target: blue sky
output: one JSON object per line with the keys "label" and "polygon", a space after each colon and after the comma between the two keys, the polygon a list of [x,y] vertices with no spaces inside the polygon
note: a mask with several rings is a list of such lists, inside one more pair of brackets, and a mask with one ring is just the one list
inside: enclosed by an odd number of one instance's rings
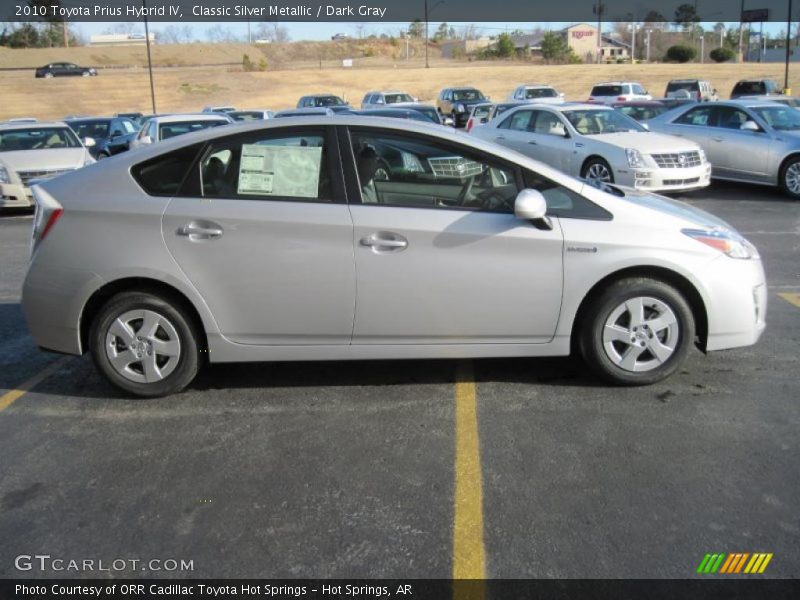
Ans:
{"label": "blue sky", "polygon": [[[308,23],[293,22],[282,24],[288,28],[292,41],[307,40],[324,40],[339,32],[348,34],[355,37],[360,23],[332,22],[314,22]],[[488,22],[474,24],[484,35],[496,35],[504,31],[519,29],[527,31],[539,26],[545,28],[560,29],[569,23],[508,23]],[[364,23],[364,35],[387,33],[397,34],[399,30],[407,27],[408,23],[375,22],[377,23]],[[116,22],[98,23],[81,22],[75,26],[86,35],[99,34],[114,26]],[[222,25],[244,39],[247,34],[247,24],[243,22],[230,22]],[[205,40],[205,31],[214,24],[193,22],[188,24],[194,31],[194,37],[199,40]],[[783,23],[765,23],[764,30],[773,36],[786,27]],[[151,23],[151,31],[155,32],[169,25],[186,26],[187,22],[179,23]],[[431,36],[440,23],[432,21],[429,26]],[[457,30],[461,30],[469,24],[461,23],[451,23]],[[738,23],[727,23],[729,27],[738,28]],[[712,23],[704,24],[708,30],[714,27]],[[257,25],[254,22],[251,26],[254,34]],[[143,34],[143,26],[139,26],[140,30]],[[609,30],[612,25],[606,25]]]}

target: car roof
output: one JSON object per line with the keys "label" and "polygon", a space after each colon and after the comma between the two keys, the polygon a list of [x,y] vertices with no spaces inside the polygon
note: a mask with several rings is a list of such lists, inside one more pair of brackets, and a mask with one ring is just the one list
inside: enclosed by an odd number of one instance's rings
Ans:
{"label": "car roof", "polygon": [[528,84],[522,84],[517,87],[534,88],[552,88],[555,87],[549,84],[535,83],[530,83]]}
{"label": "car roof", "polygon": [[614,110],[613,108],[607,105],[581,102],[570,102],[557,105],[545,104],[536,105],[540,107],[547,107],[553,110],[556,110],[560,112],[564,112],[572,110]]}
{"label": "car roof", "polygon": [[714,105],[731,106],[741,107],[742,106],[749,108],[768,107],[773,107],[780,103],[767,100],[752,100],[745,98],[738,98],[740,99],[735,99],[716,102]]}
{"label": "car roof", "polygon": [[37,122],[33,123],[31,122],[9,123],[0,123],[0,130],[5,131],[10,131],[14,130],[58,127],[64,127],[68,128],[68,126],[65,122],[59,121],[47,121],[43,122]]}
{"label": "car roof", "polygon": [[338,98],[339,96],[333,93],[315,93],[313,94],[308,94],[301,97],[305,98],[324,97],[336,97]]}
{"label": "car roof", "polygon": [[682,78],[678,79],[675,79],[669,80],[668,84],[669,83],[673,83],[694,82],[704,82],[707,80],[696,78]]}
{"label": "car roof", "polygon": [[114,116],[96,116],[92,117],[90,116],[81,117],[65,118],[64,122],[70,123],[71,122],[89,121],[108,120],[120,119],[125,119],[128,117]]}
{"label": "car roof", "polygon": [[633,101],[616,102],[611,105],[615,107],[634,106],[645,107],[666,106],[663,102],[656,100],[631,100]]}
{"label": "car roof", "polygon": [[611,81],[601,82],[594,84],[594,86],[615,85],[639,84],[641,83],[635,81],[621,80]]}

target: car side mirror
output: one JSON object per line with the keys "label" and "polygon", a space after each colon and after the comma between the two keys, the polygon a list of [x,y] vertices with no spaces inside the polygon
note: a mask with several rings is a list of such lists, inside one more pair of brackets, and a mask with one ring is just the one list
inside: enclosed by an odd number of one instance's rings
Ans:
{"label": "car side mirror", "polygon": [[640,123],[641,126],[648,131],[650,131],[650,128],[649,124],[645,123]]}
{"label": "car side mirror", "polygon": [[762,130],[755,121],[749,120],[740,125],[740,129],[744,131],[759,132]]}
{"label": "car side mirror", "polygon": [[83,142],[84,146],[88,148],[95,147],[96,143],[95,139],[91,137],[84,137]]}
{"label": "car side mirror", "polygon": [[560,94],[559,92],[559,98],[563,100],[565,97],[565,93],[561,92]]}
{"label": "car side mirror", "polygon": [[546,215],[547,210],[547,206],[545,198],[539,191],[531,189],[523,189],[518,194],[515,200],[514,209],[515,216],[520,219],[529,220],[539,229],[548,230],[552,230],[552,223]]}

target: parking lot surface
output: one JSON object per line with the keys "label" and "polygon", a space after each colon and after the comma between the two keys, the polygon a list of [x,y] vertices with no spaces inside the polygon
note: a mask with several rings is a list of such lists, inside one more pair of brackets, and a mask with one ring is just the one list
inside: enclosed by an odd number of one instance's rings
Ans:
{"label": "parking lot surface", "polygon": [[799,577],[800,551],[800,402],[800,205],[767,188],[718,184],[683,198],[727,220],[760,248],[769,281],[768,327],[758,346],[704,356],[695,350],[684,369],[667,381],[647,388],[613,388],[600,384],[572,359],[526,359],[252,364],[208,367],[184,394],[157,400],[133,400],[122,396],[98,375],[88,357],[64,359],[38,350],[28,335],[18,298],[29,251],[31,217],[23,213],[0,215],[0,424],[0,577],[77,575],[52,571],[18,571],[16,556],[42,554],[68,559],[191,559],[193,571],[143,572],[128,566],[116,576],[205,577],[449,577],[454,573],[501,578],[690,578],[708,552],[773,552],[765,577]]}

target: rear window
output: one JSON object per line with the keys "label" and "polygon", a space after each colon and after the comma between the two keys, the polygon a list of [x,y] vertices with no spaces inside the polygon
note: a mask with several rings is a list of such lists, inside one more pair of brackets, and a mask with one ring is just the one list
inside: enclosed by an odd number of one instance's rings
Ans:
{"label": "rear window", "polygon": [[196,121],[187,121],[163,123],[159,125],[159,139],[164,140],[181,135],[227,124],[228,122],[224,120],[200,120]]}
{"label": "rear window", "polygon": [[548,98],[552,98],[559,97],[557,93],[554,89],[550,88],[528,88],[525,92],[525,99]]}
{"label": "rear window", "polygon": [[670,81],[667,87],[667,93],[674,92],[681,90],[685,90],[691,92],[695,91],[699,91],[699,83],[696,81]]}
{"label": "rear window", "polygon": [[623,87],[620,85],[600,85],[594,87],[591,93],[592,96],[619,96],[623,94]]}
{"label": "rear window", "polygon": [[746,81],[742,82],[738,82],[735,86],[733,92],[734,94],[743,95],[760,95],[766,93],[764,83],[759,81]]}
{"label": "rear window", "polygon": [[385,94],[385,104],[403,103],[408,102],[413,102],[414,100],[409,94],[401,93],[394,94]]}
{"label": "rear window", "polygon": [[199,151],[203,144],[194,144],[148,160],[132,167],[131,174],[146,193],[153,196],[172,196],[177,193]]}

